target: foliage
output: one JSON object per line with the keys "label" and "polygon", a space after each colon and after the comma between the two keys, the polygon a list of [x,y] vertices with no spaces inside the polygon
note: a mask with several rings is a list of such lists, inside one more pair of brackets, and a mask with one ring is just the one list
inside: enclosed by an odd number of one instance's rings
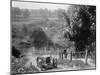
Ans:
{"label": "foliage", "polygon": [[29,10],[28,9],[24,9],[23,8],[22,13],[24,17],[24,18],[28,18],[30,14]]}
{"label": "foliage", "polygon": [[11,18],[12,16],[12,21],[18,21],[25,20],[29,17],[29,13],[30,13],[28,9],[21,9],[17,7],[12,7],[11,14],[12,12]]}
{"label": "foliage", "polygon": [[70,30],[69,33],[65,33],[65,35],[68,34],[68,36],[70,39],[70,41],[74,41],[75,43],[76,51],[82,51],[83,50],[84,51],[88,46],[89,48],[89,45],[93,42],[95,42],[96,38],[96,32],[95,28],[96,24],[96,7],[94,6],[75,6],[77,7],[74,6],[73,12],[75,13],[71,14],[71,17],[69,17],[70,21],[70,28],[69,26]]}
{"label": "foliage", "polygon": [[25,65],[27,61],[27,60],[23,58],[21,59],[17,59],[13,57],[12,56],[11,67],[11,74],[15,74],[13,75],[17,74],[21,74],[30,73],[39,72],[39,71],[35,66],[31,64],[31,66],[29,67],[25,67]]}
{"label": "foliage", "polygon": [[48,38],[42,28],[36,28],[32,33],[31,38],[33,38],[33,44],[35,48],[40,48],[46,46],[47,46],[48,42]]}

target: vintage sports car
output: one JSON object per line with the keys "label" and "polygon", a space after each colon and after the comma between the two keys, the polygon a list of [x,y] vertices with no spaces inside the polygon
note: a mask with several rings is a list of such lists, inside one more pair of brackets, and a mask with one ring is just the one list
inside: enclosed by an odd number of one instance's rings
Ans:
{"label": "vintage sports car", "polygon": [[57,59],[52,57],[52,56],[47,55],[43,55],[45,56],[37,57],[36,62],[37,60],[37,65],[41,70],[42,71],[50,69],[57,68]]}

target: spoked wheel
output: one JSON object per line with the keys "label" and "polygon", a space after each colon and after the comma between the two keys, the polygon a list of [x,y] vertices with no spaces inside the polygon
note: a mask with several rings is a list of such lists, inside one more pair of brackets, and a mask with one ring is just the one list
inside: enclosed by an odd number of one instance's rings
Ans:
{"label": "spoked wheel", "polygon": [[57,67],[57,59],[53,59],[53,65],[56,69]]}
{"label": "spoked wheel", "polygon": [[41,71],[46,71],[46,69],[45,68],[41,68]]}

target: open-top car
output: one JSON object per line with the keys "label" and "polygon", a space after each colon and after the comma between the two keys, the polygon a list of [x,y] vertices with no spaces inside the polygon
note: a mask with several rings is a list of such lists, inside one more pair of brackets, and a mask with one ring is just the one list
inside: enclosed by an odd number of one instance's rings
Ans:
{"label": "open-top car", "polygon": [[37,60],[37,65],[41,70],[41,71],[49,69],[57,68],[57,59],[52,57],[52,56],[47,55],[43,55],[45,56],[37,57],[36,62]]}

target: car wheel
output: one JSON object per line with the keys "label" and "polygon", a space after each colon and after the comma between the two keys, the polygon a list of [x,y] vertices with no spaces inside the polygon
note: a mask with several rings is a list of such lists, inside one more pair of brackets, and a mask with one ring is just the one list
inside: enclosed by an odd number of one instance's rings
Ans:
{"label": "car wheel", "polygon": [[54,67],[57,68],[57,59],[55,59],[54,62]]}
{"label": "car wheel", "polygon": [[45,71],[46,69],[45,68],[41,68],[41,71]]}

